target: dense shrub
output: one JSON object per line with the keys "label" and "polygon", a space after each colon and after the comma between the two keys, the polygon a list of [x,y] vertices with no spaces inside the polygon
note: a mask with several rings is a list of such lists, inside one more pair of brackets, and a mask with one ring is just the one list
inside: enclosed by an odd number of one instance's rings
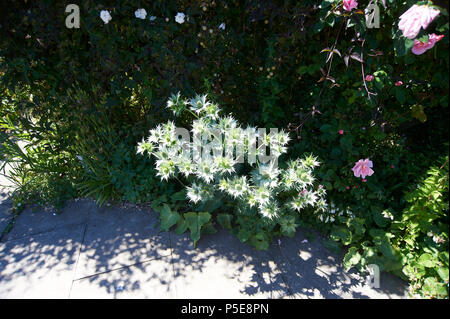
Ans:
{"label": "dense shrub", "polygon": [[[245,215],[236,215],[232,229],[241,239],[261,248],[267,247],[274,237],[289,234],[299,225],[318,228],[330,237],[326,244],[332,249],[348,248],[345,265],[361,267],[375,261],[383,269],[407,277],[424,289],[426,296],[444,296],[443,288],[448,281],[435,266],[440,262],[448,270],[441,251],[448,242],[448,198],[440,183],[426,182],[427,172],[443,165],[442,156],[448,155],[448,90],[449,70],[448,47],[448,1],[433,1],[440,6],[440,15],[415,38],[426,42],[432,33],[445,35],[432,49],[420,55],[411,53],[412,39],[406,39],[398,29],[399,17],[418,1],[376,1],[380,9],[380,28],[366,28],[362,11],[370,1],[359,1],[357,10],[344,11],[341,0],[280,1],[103,1],[83,1],[80,6],[81,21],[79,30],[65,28],[65,2],[47,0],[2,3],[0,25],[0,80],[2,158],[16,162],[15,179],[22,188],[18,192],[22,199],[60,204],[60,200],[81,194],[94,196],[101,202],[108,200],[150,201],[156,198],[155,207],[162,206],[166,213],[178,207],[188,213],[190,207],[177,192],[182,189],[175,183],[167,185],[158,183],[153,160],[136,155],[136,145],[152,128],[169,119],[166,98],[179,90],[185,97],[205,92],[241,123],[254,126],[284,128],[291,131],[289,151],[280,158],[280,165],[307,152],[315,155],[322,164],[316,173],[326,190],[333,222],[318,221],[313,215],[301,214],[272,228]],[[417,198],[413,189],[423,182],[442,194],[442,205],[427,207],[437,214],[417,236],[404,242],[391,235],[400,236],[397,222],[406,227]],[[374,174],[363,179],[355,177],[351,169],[358,160],[366,158],[373,162]],[[434,255],[433,266],[412,275],[412,263],[424,254]],[[436,248],[427,235],[430,231],[447,242]],[[191,118],[183,114],[175,124],[188,128]],[[106,25],[100,18],[100,10],[109,10],[112,18]],[[137,8],[146,8],[147,19],[135,18]],[[180,11],[186,15],[184,23],[176,23],[175,16]],[[29,153],[23,153],[16,143],[25,140]],[[430,284],[433,276],[439,279],[439,289]]]}

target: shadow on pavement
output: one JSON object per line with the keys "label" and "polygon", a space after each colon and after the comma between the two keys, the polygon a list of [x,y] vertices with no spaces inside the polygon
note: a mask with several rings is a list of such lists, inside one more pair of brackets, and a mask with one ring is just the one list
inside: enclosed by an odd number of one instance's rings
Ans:
{"label": "shadow on pavement", "polygon": [[159,231],[158,213],[135,207],[111,207],[99,208],[90,200],[71,201],[59,216],[50,212],[25,210],[17,219],[13,229],[0,244],[0,298],[119,298],[391,298],[404,297],[406,284],[397,278],[383,273],[381,277],[381,289],[370,289],[356,272],[344,273],[340,265],[342,259],[328,251],[319,241],[305,242],[304,231],[300,230],[294,238],[283,238],[280,246],[275,244],[267,251],[256,251],[224,230],[219,230],[216,234],[203,236],[195,250],[187,234],[179,235]]}

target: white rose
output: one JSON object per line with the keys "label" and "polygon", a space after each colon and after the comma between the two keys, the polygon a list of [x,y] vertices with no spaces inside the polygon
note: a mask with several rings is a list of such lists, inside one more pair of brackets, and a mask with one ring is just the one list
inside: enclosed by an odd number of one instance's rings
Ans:
{"label": "white rose", "polygon": [[184,23],[185,19],[185,14],[180,12],[179,11],[175,17],[175,21],[180,24]]}
{"label": "white rose", "polygon": [[147,14],[146,10],[142,8],[137,10],[136,9],[135,14],[136,18],[143,19],[145,19]]}
{"label": "white rose", "polygon": [[103,9],[100,13],[100,17],[106,25],[110,20],[111,22],[112,18],[109,12],[110,11],[104,10]]}

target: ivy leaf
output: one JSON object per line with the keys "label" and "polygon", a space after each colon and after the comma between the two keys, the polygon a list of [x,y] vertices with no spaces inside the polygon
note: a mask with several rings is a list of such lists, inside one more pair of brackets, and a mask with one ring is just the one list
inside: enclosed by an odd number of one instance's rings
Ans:
{"label": "ivy leaf", "polygon": [[232,227],[231,223],[232,219],[232,215],[228,214],[220,214],[217,216],[217,220],[222,227],[227,229],[231,229]]}
{"label": "ivy leaf", "polygon": [[343,259],[343,265],[346,270],[347,270],[356,265],[360,262],[361,258],[361,256],[359,253],[357,248],[355,247],[351,247],[346,254]]}
{"label": "ivy leaf", "polygon": [[167,204],[164,204],[164,205],[160,212],[161,225],[160,228],[161,231],[169,231],[170,228],[178,222],[181,216],[176,212],[172,212],[170,208]]}
{"label": "ivy leaf", "polygon": [[437,269],[436,270],[436,271],[439,276],[443,281],[448,282],[449,280],[449,272],[448,268],[445,268],[441,267]]}
{"label": "ivy leaf", "polygon": [[175,229],[175,233],[178,235],[180,235],[186,231],[187,229],[187,224],[186,220],[182,217],[180,215],[180,218],[177,224],[177,228]]}
{"label": "ivy leaf", "polygon": [[167,197],[166,195],[162,195],[156,199],[151,203],[151,208],[154,210],[159,211],[159,206],[163,203],[167,202]]}
{"label": "ivy leaf", "polygon": [[267,250],[269,247],[269,242],[268,238],[266,234],[262,232],[261,232],[251,237],[250,240],[250,244],[256,248],[258,250]]}
{"label": "ivy leaf", "polygon": [[201,234],[204,234],[209,235],[217,233],[217,229],[214,226],[212,222],[213,221],[210,221],[204,225],[201,230]]}
{"label": "ivy leaf", "polygon": [[336,241],[342,241],[343,246],[344,245],[348,245],[351,243],[352,239],[352,234],[347,228],[341,227],[336,227],[331,231],[330,236],[330,238]]}
{"label": "ivy leaf", "polygon": [[425,267],[430,268],[434,267],[436,264],[436,258],[434,258],[434,256],[428,253],[424,253],[419,257],[418,264]]}
{"label": "ivy leaf", "polygon": [[418,104],[411,106],[411,113],[413,117],[417,119],[421,122],[423,123],[426,122],[427,118],[426,113],[425,115],[424,109],[422,105],[416,105]]}
{"label": "ivy leaf", "polygon": [[180,191],[175,193],[170,197],[172,201],[177,201],[186,200],[186,189],[185,191],[184,189]]}
{"label": "ivy leaf", "polygon": [[211,217],[210,213],[206,212],[202,212],[198,213],[194,212],[184,213],[184,217],[186,221],[188,227],[190,231],[190,236],[194,243],[194,249],[196,246],[196,244],[200,238],[201,231],[201,227],[207,223],[210,219]]}

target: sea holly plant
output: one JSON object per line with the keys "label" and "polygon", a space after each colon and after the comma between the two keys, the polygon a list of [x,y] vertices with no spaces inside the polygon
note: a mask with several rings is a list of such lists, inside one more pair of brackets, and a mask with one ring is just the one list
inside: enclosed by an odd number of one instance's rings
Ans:
{"label": "sea holly plant", "polygon": [[[288,161],[283,169],[279,167],[279,157],[287,151],[287,145],[290,140],[289,134],[272,128],[268,134],[265,129],[259,129],[250,126],[244,127],[230,115],[221,115],[221,109],[217,104],[209,101],[206,95],[199,95],[190,99],[184,99],[179,93],[171,95],[166,106],[177,116],[187,112],[194,118],[189,129],[177,128],[172,120],[151,129],[148,137],[138,144],[138,153],[147,153],[156,158],[155,164],[158,176],[164,181],[173,178],[185,186],[186,197],[192,209],[198,208],[204,210],[207,203],[216,202],[216,206],[223,206],[221,200],[232,202],[236,212],[251,216],[269,223],[278,223],[283,234],[291,236],[295,230],[292,216],[312,207],[319,220],[330,220],[323,217],[327,210],[324,187],[318,185],[312,171],[319,165],[316,157],[310,155]],[[192,239],[196,242],[199,237],[199,229],[188,225],[182,226],[188,220],[195,220],[190,211],[184,219],[175,217],[171,212],[163,217],[165,231],[178,222],[178,231],[189,229],[196,234]],[[227,228],[231,227],[230,214],[217,220]],[[209,213],[202,212],[203,223],[195,224],[200,228],[209,221]],[[162,211],[170,211],[167,206]],[[173,221],[167,225],[167,220]]]}

